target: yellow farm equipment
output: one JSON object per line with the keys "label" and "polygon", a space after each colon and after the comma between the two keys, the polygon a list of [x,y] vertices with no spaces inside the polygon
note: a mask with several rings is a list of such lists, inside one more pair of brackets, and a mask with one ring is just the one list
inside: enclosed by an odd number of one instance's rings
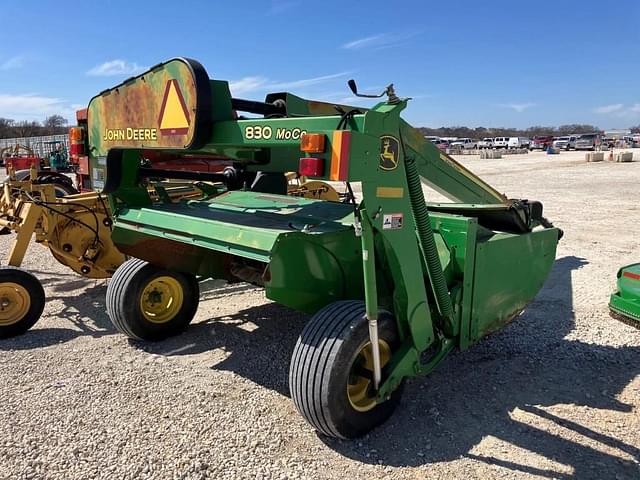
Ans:
{"label": "yellow farm equipment", "polygon": [[111,220],[109,208],[104,196],[94,192],[78,194],[61,197],[56,185],[52,183],[38,183],[32,180],[37,177],[36,167],[32,167],[29,177],[25,180],[18,180],[12,168],[9,173],[9,178],[3,184],[0,199],[0,234],[16,234],[6,259],[7,267],[0,268],[0,338],[16,335],[25,331],[37,321],[43,311],[45,300],[44,290],[38,280],[30,273],[19,268],[24,260],[31,238],[35,235],[36,242],[48,247],[55,259],[81,275],[91,278],[108,278],[125,259],[111,241]]}
{"label": "yellow farm equipment", "polygon": [[[0,338],[18,335],[29,329],[38,319],[42,313],[45,301],[44,290],[35,276],[19,268],[24,260],[31,239],[48,248],[56,260],[82,276],[96,279],[109,278],[126,259],[111,241],[111,214],[106,195],[95,192],[67,194],[60,183],[42,183],[37,181],[38,174],[33,166],[28,175],[16,176],[16,172],[10,167],[8,178],[2,186],[0,197],[0,234],[16,234],[0,272]],[[204,185],[195,183],[159,183],[154,191],[162,191],[168,201],[189,198],[201,198],[207,189]]]}

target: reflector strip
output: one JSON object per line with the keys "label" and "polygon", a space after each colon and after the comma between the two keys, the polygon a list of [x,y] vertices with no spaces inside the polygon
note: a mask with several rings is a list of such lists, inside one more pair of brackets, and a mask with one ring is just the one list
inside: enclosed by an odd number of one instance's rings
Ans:
{"label": "reflector strip", "polygon": [[623,271],[623,276],[629,278],[636,280],[640,280],[640,274],[638,274],[631,272],[625,271],[624,273]]}
{"label": "reflector strip", "polygon": [[332,143],[331,166],[329,179],[335,181],[346,181],[348,178],[349,156],[351,132],[341,130],[337,130],[333,132]]}
{"label": "reflector strip", "polygon": [[376,196],[379,198],[403,198],[404,194],[404,191],[402,187],[377,187],[376,192]]}

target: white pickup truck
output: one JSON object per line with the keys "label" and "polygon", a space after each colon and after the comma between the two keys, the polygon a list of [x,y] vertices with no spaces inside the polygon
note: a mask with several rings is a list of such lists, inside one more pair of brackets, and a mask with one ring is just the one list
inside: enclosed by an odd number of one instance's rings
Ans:
{"label": "white pickup truck", "polygon": [[477,143],[477,148],[480,149],[489,149],[493,148],[493,143],[494,139],[492,138],[486,137]]}
{"label": "white pickup truck", "polygon": [[509,141],[509,137],[495,137],[493,143],[493,147],[496,148],[507,148],[508,146]]}
{"label": "white pickup truck", "polygon": [[475,149],[477,146],[476,142],[469,138],[461,138],[451,143],[451,147],[454,148],[461,148],[465,150]]}
{"label": "white pickup truck", "polygon": [[517,149],[526,148],[528,149],[530,145],[530,139],[526,137],[509,137],[507,146],[511,149]]}

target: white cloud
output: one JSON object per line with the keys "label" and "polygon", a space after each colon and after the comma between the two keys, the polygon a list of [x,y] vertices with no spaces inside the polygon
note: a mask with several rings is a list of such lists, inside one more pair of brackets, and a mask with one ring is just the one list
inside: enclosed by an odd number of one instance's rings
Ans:
{"label": "white cloud", "polygon": [[530,108],[535,106],[537,104],[530,102],[526,102],[524,103],[515,103],[499,104],[498,106],[511,109],[519,113],[521,113]]}
{"label": "white cloud", "polygon": [[275,82],[263,76],[249,76],[230,82],[230,88],[233,94],[236,95],[257,91],[278,90],[283,90],[301,88],[328,82],[335,79],[347,76],[350,72],[339,72],[339,73],[304,79],[282,82]]}
{"label": "white cloud", "polygon": [[620,103],[616,104],[606,105],[593,109],[594,112],[600,114],[612,115],[619,118],[636,119],[640,116],[640,103],[635,103],[629,106]]}
{"label": "white cloud", "polygon": [[624,107],[624,105],[620,103],[616,104],[612,104],[599,107],[595,108],[594,111],[596,113],[603,114],[607,114],[621,111]]}
{"label": "white cloud", "polygon": [[67,120],[75,118],[75,110],[73,106],[62,99],[34,94],[15,95],[7,94],[0,94],[0,117],[12,119],[17,121],[24,120],[42,120],[49,115],[58,114],[66,118]]}
{"label": "white cloud", "polygon": [[258,76],[249,76],[241,79],[229,82],[230,90],[234,95],[241,94],[258,90],[262,90],[264,86],[268,83],[268,79],[264,77]]}
{"label": "white cloud", "polygon": [[108,61],[94,67],[85,73],[91,76],[105,76],[128,75],[135,75],[141,73],[149,67],[141,66],[134,62],[132,63],[119,59]]}
{"label": "white cloud", "polygon": [[275,83],[269,86],[269,88],[281,89],[296,88],[300,88],[318,84],[324,83],[328,81],[349,75],[349,74],[353,72],[346,71],[333,74],[311,78],[292,81],[287,82]]}
{"label": "white cloud", "polygon": [[5,71],[11,70],[18,69],[23,67],[25,63],[25,58],[22,56],[14,56],[0,63],[0,70]]}
{"label": "white cloud", "polygon": [[343,44],[341,48],[348,49],[359,49],[377,45],[383,42],[384,37],[385,39],[386,34],[379,34],[357,39]]}
{"label": "white cloud", "polygon": [[351,50],[358,50],[370,48],[379,49],[398,46],[407,40],[419,34],[421,32],[409,32],[407,33],[398,34],[386,33],[380,33],[350,41],[342,45],[341,48]]}

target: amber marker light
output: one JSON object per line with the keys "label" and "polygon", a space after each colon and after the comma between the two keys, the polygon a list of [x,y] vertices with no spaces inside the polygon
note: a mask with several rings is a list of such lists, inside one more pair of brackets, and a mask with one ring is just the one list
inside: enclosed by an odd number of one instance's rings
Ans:
{"label": "amber marker light", "polygon": [[301,136],[301,151],[307,153],[323,153],[325,150],[325,135],[316,133],[306,133]]}

